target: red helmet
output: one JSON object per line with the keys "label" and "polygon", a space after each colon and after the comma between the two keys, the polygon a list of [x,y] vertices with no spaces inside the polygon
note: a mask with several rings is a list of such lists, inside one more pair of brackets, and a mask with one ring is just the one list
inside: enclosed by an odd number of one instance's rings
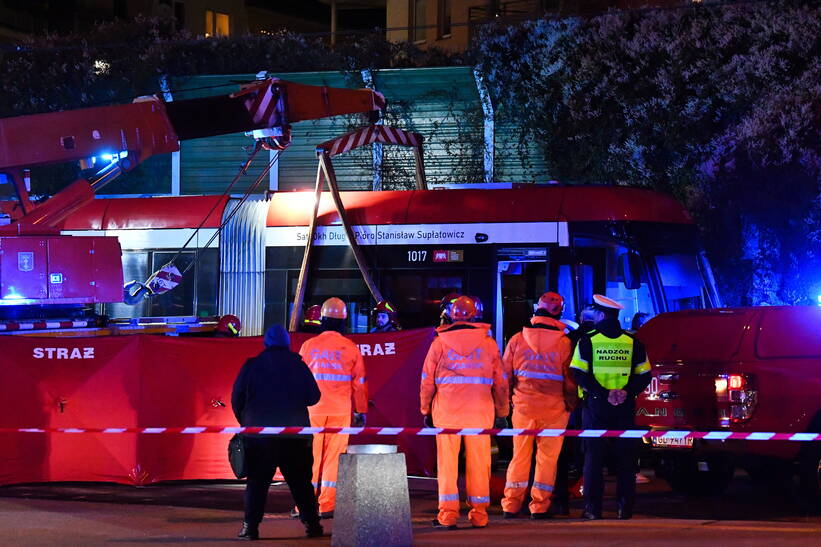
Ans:
{"label": "red helmet", "polygon": [[549,315],[560,315],[564,310],[564,299],[560,294],[553,292],[546,292],[539,298],[538,302],[537,309],[545,310]]}
{"label": "red helmet", "polygon": [[339,319],[347,319],[347,308],[344,301],[336,297],[331,297],[322,304],[321,311],[321,317],[326,318],[324,317]]}
{"label": "red helmet", "polygon": [[474,319],[479,320],[483,318],[483,304],[479,297],[475,296],[469,296],[473,301],[476,308],[476,315]]}
{"label": "red helmet", "polygon": [[445,311],[448,307],[454,303],[454,301],[460,297],[460,294],[453,292],[446,294],[441,300],[440,303],[440,311]]}
{"label": "red helmet", "polygon": [[469,321],[475,318],[477,313],[477,309],[473,299],[467,296],[459,296],[453,303],[450,311],[450,315],[453,321]]}
{"label": "red helmet", "polygon": [[306,309],[304,316],[303,323],[307,325],[321,325],[321,305],[313,305]]}
{"label": "red helmet", "polygon": [[228,314],[221,316],[215,328],[215,332],[229,336],[238,336],[241,330],[241,321],[237,316]]}
{"label": "red helmet", "polygon": [[397,320],[397,312],[393,305],[386,301],[380,301],[372,311],[372,314],[374,318],[380,313],[387,314],[390,322],[395,323]]}

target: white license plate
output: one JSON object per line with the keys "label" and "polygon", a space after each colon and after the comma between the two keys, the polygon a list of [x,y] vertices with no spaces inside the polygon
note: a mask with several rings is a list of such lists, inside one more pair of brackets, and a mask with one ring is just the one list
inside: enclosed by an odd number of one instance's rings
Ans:
{"label": "white license plate", "polygon": [[693,447],[693,438],[673,438],[655,437],[651,439],[651,445],[655,447],[672,447],[689,448]]}

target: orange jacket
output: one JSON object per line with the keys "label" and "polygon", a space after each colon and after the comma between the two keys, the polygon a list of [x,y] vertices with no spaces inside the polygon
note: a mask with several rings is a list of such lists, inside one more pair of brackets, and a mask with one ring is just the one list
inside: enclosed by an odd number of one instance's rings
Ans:
{"label": "orange jacket", "polygon": [[[509,376],[513,393],[512,399],[515,410],[531,418],[548,420],[553,419],[574,407],[577,401],[576,386],[569,371],[569,366],[572,355],[572,344],[564,332],[566,325],[559,321],[548,317],[534,316],[531,321],[532,327],[526,327],[510,339],[506,348],[503,360],[505,372]],[[553,327],[557,330],[540,327],[539,325]]]}
{"label": "orange jacket", "polygon": [[506,417],[509,412],[508,380],[504,373],[498,348],[494,340],[488,336],[489,324],[458,322],[437,328],[438,335],[432,343],[424,362],[420,389],[421,409],[422,414],[431,414],[435,427],[458,428],[492,428],[495,417]]}
{"label": "orange jacket", "polygon": [[356,413],[365,413],[368,409],[367,385],[363,358],[357,346],[344,336],[334,331],[325,331],[317,336],[305,341],[298,352],[308,365],[316,380],[321,392],[320,402],[309,408],[309,415],[314,416],[339,415],[351,415],[351,399],[353,395],[355,409]]}

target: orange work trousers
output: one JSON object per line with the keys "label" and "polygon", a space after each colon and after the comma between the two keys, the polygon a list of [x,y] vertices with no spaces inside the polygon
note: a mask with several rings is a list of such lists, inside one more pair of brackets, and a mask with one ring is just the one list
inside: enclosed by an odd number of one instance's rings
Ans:
{"label": "orange work trousers", "polygon": [[[349,434],[315,434],[313,440],[313,457],[312,482],[318,493],[319,512],[324,513],[334,511],[335,505],[339,456],[347,449]],[[351,414],[347,415],[311,416],[310,423],[312,427],[351,427]]]}
{"label": "orange work trousers", "polygon": [[[563,441],[563,437],[549,437],[517,436],[513,439],[513,456],[508,468],[502,506],[504,512],[518,513],[521,508],[528,488],[534,442],[536,446],[536,463],[529,507],[531,513],[544,513],[548,511],[556,475],[557,462]],[[517,412],[514,406],[512,418],[513,429],[566,429],[568,416],[565,412],[561,417],[550,421],[531,418]]]}
{"label": "orange work trousers", "polygon": [[463,438],[465,447],[467,504],[471,508],[468,515],[470,522],[475,526],[482,527],[488,524],[487,508],[490,503],[489,487],[491,459],[490,450],[490,437],[486,435],[471,436],[445,435],[437,435],[437,467],[439,503],[438,521],[444,526],[455,525],[459,517],[459,494],[457,486],[458,470],[458,457]]}

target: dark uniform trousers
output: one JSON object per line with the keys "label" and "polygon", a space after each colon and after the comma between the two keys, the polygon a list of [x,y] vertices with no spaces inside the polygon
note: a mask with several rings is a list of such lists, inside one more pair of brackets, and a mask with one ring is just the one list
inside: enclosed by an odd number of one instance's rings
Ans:
{"label": "dark uniform trousers", "polygon": [[[557,473],[554,485],[554,491],[553,502],[568,507],[570,499],[570,494],[569,489],[571,485],[571,467],[580,472],[583,468],[583,455],[581,439],[574,437],[565,437],[557,463]],[[582,401],[570,414],[566,429],[575,430],[582,428],[581,419]]]}
{"label": "dark uniform trousers", "polygon": [[311,481],[313,458],[311,437],[303,438],[281,438],[261,436],[245,436],[245,454],[248,473],[245,494],[245,522],[254,527],[258,526],[263,517],[270,484],[277,468],[281,470],[300,514],[300,519],[306,524],[319,524],[319,519],[317,501]]}
{"label": "dark uniform trousers", "polygon": [[[584,494],[586,510],[596,515],[601,515],[604,486],[603,470],[606,463],[608,450],[611,454],[617,475],[617,497],[619,510],[631,515],[635,498],[636,452],[637,439],[613,438],[585,438],[584,443]],[[600,430],[604,429],[619,430],[630,429],[634,426],[633,415],[635,403],[629,399],[617,407],[612,406],[606,399],[587,396],[582,411],[582,425],[584,429]]]}

